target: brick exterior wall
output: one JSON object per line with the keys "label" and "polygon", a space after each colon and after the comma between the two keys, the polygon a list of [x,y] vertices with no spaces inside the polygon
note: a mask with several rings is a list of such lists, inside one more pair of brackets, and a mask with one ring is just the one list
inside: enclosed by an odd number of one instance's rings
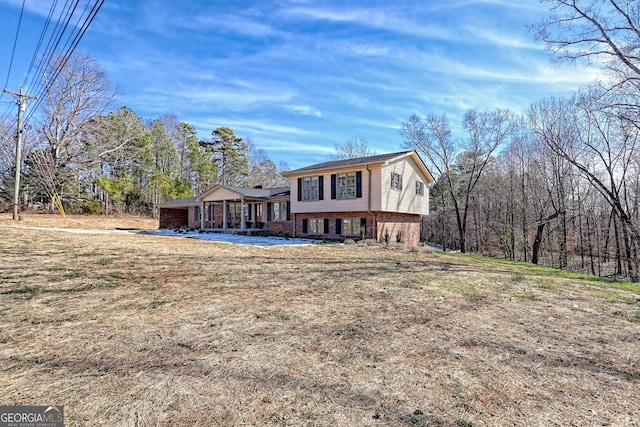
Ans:
{"label": "brick exterior wall", "polygon": [[[418,246],[420,242],[421,216],[416,214],[389,213],[377,212],[375,218],[372,214],[365,212],[341,212],[337,213],[314,213],[296,214],[295,218],[296,236],[301,237],[319,238],[331,240],[337,240],[342,241],[346,239],[360,240],[360,234],[354,235],[347,235],[336,232],[336,219],[355,219],[364,218],[366,222],[364,239],[374,239],[374,220],[377,228],[376,240],[383,242],[388,240],[389,243],[400,243],[410,246]],[[328,230],[323,234],[303,233],[303,224],[305,219],[311,219],[314,218],[328,219]]]}
{"label": "brick exterior wall", "polygon": [[[269,221],[265,228],[273,235],[285,235],[343,241],[348,238],[356,240],[360,240],[360,235],[347,235],[336,233],[336,219],[365,218],[366,223],[364,239],[374,239],[374,221],[377,229],[377,242],[402,243],[408,246],[416,246],[420,244],[421,216],[412,214],[391,213],[377,212],[374,220],[374,216],[366,212],[340,212],[338,213],[308,213],[295,215],[295,234],[294,232],[294,220],[284,221]],[[185,226],[194,229],[200,228],[200,222],[195,217],[195,207],[187,208],[160,208],[160,228],[175,228]],[[328,219],[328,231],[324,234],[317,234],[303,233],[303,220],[313,218]],[[223,210],[221,206],[215,206],[213,213],[216,226],[221,226]]]}
{"label": "brick exterior wall", "polygon": [[[350,235],[338,234],[336,231],[336,219],[358,219],[365,218],[366,222],[364,239],[369,239],[373,238],[373,216],[366,212],[341,212],[333,213],[300,213],[295,215],[296,237],[305,237],[318,238],[332,240],[342,240],[349,239],[360,240],[360,234]],[[328,230],[325,230],[325,233],[320,235],[303,232],[303,220],[314,218],[328,219]]]}
{"label": "brick exterior wall", "polygon": [[159,229],[174,228],[178,228],[184,226],[188,226],[188,216],[189,210],[186,208],[160,208],[159,221]]}
{"label": "brick exterior wall", "polygon": [[294,236],[293,220],[288,221],[271,221],[266,224],[264,228],[268,229],[269,233],[273,235],[285,235]]}
{"label": "brick exterior wall", "polygon": [[377,213],[377,221],[378,241],[386,241],[387,238],[389,243],[402,243],[408,246],[416,246],[420,245],[421,216],[416,214],[386,213]]}
{"label": "brick exterior wall", "polygon": [[[202,226],[201,225],[200,219],[196,218],[195,215],[196,206],[192,206],[188,208],[188,227],[191,229],[198,229]],[[200,207],[200,209],[202,215],[202,210]]]}

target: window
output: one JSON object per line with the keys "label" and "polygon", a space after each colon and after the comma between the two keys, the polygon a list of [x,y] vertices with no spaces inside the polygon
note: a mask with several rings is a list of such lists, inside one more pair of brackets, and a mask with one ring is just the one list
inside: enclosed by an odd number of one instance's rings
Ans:
{"label": "window", "polygon": [[365,233],[366,220],[359,218],[350,218],[348,219],[342,219],[342,224],[341,222],[342,227],[341,234],[344,235],[364,235]]}
{"label": "window", "polygon": [[323,234],[328,233],[329,229],[329,218],[304,218],[302,221],[302,233],[312,235]]}
{"label": "window", "polygon": [[337,185],[338,189],[337,196],[338,199],[352,199],[356,198],[356,172],[350,172],[348,173],[343,173],[337,174]]}
{"label": "window", "polygon": [[200,221],[201,219],[201,213],[200,206],[195,206],[194,215],[194,217],[196,221]]}
{"label": "window", "polygon": [[402,190],[402,175],[392,172],[391,175],[391,188],[394,189],[398,190]]}
{"label": "window", "polygon": [[424,196],[424,183],[420,181],[416,181],[416,195],[423,196]]}
{"label": "window", "polygon": [[325,223],[324,219],[320,218],[312,218],[308,219],[308,234],[324,234],[325,232],[325,226],[324,228]]}
{"label": "window", "polygon": [[276,202],[272,203],[272,220],[275,221],[283,221],[287,220],[288,204],[288,202]]}
{"label": "window", "polygon": [[320,180],[318,176],[308,177],[302,178],[302,200],[307,201],[320,200]]}
{"label": "window", "polygon": [[353,172],[349,172],[336,174],[331,174],[331,199],[353,199],[362,197],[362,171],[357,171]]}

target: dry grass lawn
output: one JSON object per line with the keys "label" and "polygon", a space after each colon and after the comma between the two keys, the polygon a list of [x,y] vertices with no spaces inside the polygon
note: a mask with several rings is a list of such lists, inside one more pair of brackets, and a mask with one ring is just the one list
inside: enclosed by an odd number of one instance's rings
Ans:
{"label": "dry grass lawn", "polygon": [[170,237],[143,235],[77,234],[24,227],[155,228],[156,222],[140,218],[29,216],[16,224],[5,214],[0,219],[0,405],[65,405],[66,426],[555,426],[640,426],[640,286],[622,283],[610,283],[551,270],[478,258],[390,246],[340,245],[286,246],[259,248]]}

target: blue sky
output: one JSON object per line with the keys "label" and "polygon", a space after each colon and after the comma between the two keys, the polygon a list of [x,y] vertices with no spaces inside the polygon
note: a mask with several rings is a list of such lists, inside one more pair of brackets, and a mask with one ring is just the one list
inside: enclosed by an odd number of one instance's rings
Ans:
{"label": "blue sky", "polygon": [[[126,104],[147,120],[169,113],[196,126],[201,138],[209,138],[212,130],[223,125],[233,128],[238,136],[249,138],[275,161],[285,160],[292,169],[325,160],[334,152],[334,145],[354,136],[365,138],[376,153],[399,151],[403,140],[398,130],[411,114],[447,113],[457,136],[464,137],[459,127],[465,110],[507,108],[519,112],[547,95],[566,95],[597,78],[597,69],[565,64],[560,67],[551,63],[549,55],[525,27],[547,16],[548,10],[536,0],[487,0],[309,1],[305,0],[239,1],[107,0],[78,47],[96,58],[122,93],[114,108]],[[7,87],[16,91],[23,80],[52,1],[27,0],[16,52]],[[0,85],[5,83],[22,0],[0,0]]]}

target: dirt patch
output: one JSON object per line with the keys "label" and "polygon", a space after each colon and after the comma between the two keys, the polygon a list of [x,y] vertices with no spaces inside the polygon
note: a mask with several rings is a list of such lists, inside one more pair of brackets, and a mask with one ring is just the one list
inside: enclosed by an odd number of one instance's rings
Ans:
{"label": "dirt patch", "polygon": [[[628,284],[611,283],[487,260],[392,246],[336,245],[258,248],[168,237],[137,235],[72,234],[15,227],[2,220],[0,279],[0,400],[5,405],[64,404],[68,426],[103,425],[173,426],[178,425],[405,425],[409,426],[554,425],[638,425],[640,318],[639,287]],[[131,222],[113,220],[109,227],[132,227]],[[104,222],[86,226],[103,229]]]}

